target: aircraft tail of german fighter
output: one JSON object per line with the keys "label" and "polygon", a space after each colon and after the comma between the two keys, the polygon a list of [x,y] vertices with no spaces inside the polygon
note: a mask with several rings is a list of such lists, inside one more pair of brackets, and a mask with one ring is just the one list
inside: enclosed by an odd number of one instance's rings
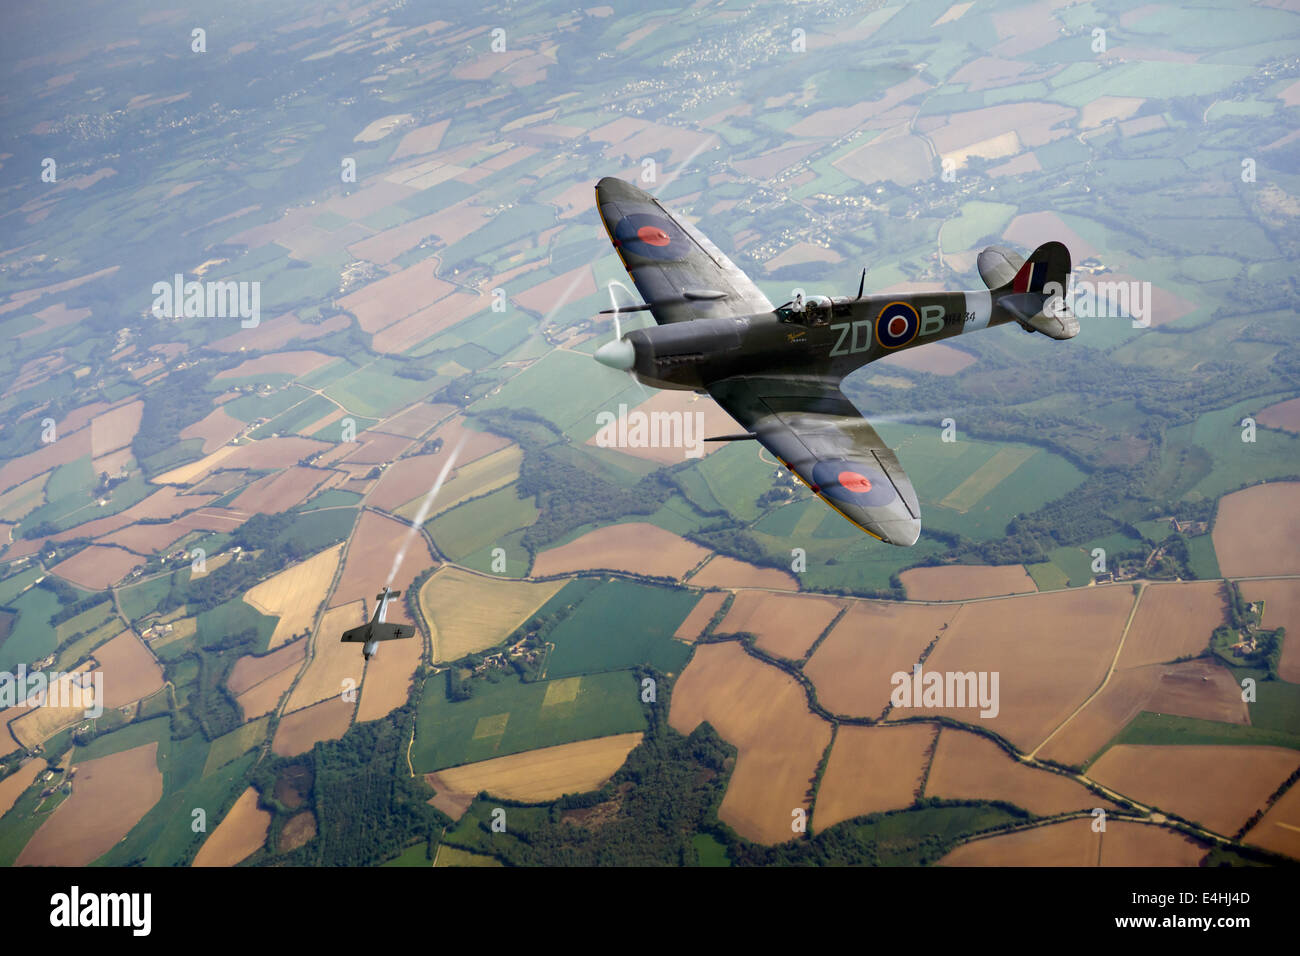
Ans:
{"label": "aircraft tail of german fighter", "polygon": [[1070,339],[1078,333],[1079,325],[1065,298],[1071,266],[1070,252],[1061,242],[1051,241],[1039,246],[1026,260],[1012,250],[997,246],[987,247],[978,258],[977,265],[982,278],[993,293],[995,302],[1027,330],[1040,332],[1054,339]]}

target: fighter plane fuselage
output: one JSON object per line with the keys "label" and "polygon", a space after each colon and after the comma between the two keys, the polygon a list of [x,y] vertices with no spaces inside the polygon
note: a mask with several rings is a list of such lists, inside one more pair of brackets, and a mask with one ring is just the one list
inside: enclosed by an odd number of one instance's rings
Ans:
{"label": "fighter plane fuselage", "polygon": [[999,306],[996,293],[984,290],[896,296],[878,295],[855,298],[810,297],[799,312],[787,304],[771,312],[741,317],[708,318],[635,330],[625,336],[635,348],[634,374],[644,383],[660,388],[696,390],[730,376],[765,373],[779,367],[786,376],[807,373],[844,375],[888,355],[972,331],[1013,321],[1016,316]]}

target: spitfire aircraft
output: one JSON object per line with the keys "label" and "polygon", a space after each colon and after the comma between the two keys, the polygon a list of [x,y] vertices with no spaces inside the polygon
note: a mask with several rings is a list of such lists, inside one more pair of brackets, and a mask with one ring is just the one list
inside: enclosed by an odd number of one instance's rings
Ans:
{"label": "spitfire aircraft", "polygon": [[385,587],[381,593],[376,596],[377,606],[371,621],[363,625],[345,631],[341,638],[341,642],[363,642],[363,657],[368,661],[377,651],[378,641],[409,638],[416,634],[413,626],[388,623],[385,619],[387,605],[391,599],[399,597],[401,592]]}
{"label": "spitfire aircraft", "polygon": [[[864,296],[865,270],[856,297],[802,296],[775,308],[760,290],[706,237],[643,190],[610,176],[596,184],[597,207],[610,239],[645,303],[614,310],[617,338],[596,350],[596,360],[654,387],[708,392],[745,432],[707,440],[757,440],[825,502],[863,530],[886,543],[909,546],[917,542],[921,529],[918,496],[894,453],[840,390],[841,380],[852,371],[888,355],[969,332],[1012,322],[1055,339],[1071,339],[1080,327],[1062,298],[1071,266],[1069,250],[1059,242],[1044,243],[1026,259],[1004,247],[987,247],[977,259],[986,290]],[[619,312],[649,311],[658,324],[622,334],[616,323]]]}

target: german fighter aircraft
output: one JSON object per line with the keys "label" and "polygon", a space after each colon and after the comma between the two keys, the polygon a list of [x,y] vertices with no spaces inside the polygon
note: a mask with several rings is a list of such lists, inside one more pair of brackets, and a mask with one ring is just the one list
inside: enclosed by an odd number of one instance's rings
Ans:
{"label": "german fighter aircraft", "polygon": [[[1063,296],[1071,264],[1068,249],[1059,242],[1044,243],[1026,259],[1005,247],[989,246],[976,262],[986,290],[864,296],[865,270],[856,297],[799,296],[777,308],[711,241],[649,194],[617,178],[606,177],[596,184],[597,207],[610,239],[645,303],[614,310],[617,338],[596,350],[596,360],[657,388],[706,391],[745,431],[708,440],[757,440],[825,502],[867,533],[888,544],[910,546],[918,540],[921,526],[917,494],[894,453],[840,390],[841,380],[851,372],[888,355],[969,332],[1012,322],[1055,339],[1071,339],[1080,329]],[[617,327],[618,312],[649,311],[658,324],[624,333]]]}
{"label": "german fighter aircraft", "polygon": [[385,587],[381,593],[376,596],[377,605],[371,621],[363,625],[345,631],[341,638],[341,642],[363,642],[363,656],[367,661],[377,653],[378,642],[388,640],[409,638],[414,636],[415,628],[408,625],[388,623],[385,619],[387,605],[392,599],[400,596],[401,592]]}

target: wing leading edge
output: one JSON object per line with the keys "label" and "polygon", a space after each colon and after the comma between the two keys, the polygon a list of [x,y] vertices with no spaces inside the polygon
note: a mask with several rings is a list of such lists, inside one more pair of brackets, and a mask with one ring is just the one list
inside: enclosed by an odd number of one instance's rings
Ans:
{"label": "wing leading edge", "polygon": [[735,317],[773,311],[771,302],[710,240],[683,219],[673,215],[648,193],[618,178],[605,177],[596,184],[597,205],[607,233],[631,278],[659,325],[702,318]]}
{"label": "wing leading edge", "polygon": [[813,376],[766,378],[739,376],[715,382],[708,388],[717,402],[820,497],[858,527],[886,543],[909,547],[917,541],[921,528],[919,502],[911,482],[893,452],[832,380]]}

